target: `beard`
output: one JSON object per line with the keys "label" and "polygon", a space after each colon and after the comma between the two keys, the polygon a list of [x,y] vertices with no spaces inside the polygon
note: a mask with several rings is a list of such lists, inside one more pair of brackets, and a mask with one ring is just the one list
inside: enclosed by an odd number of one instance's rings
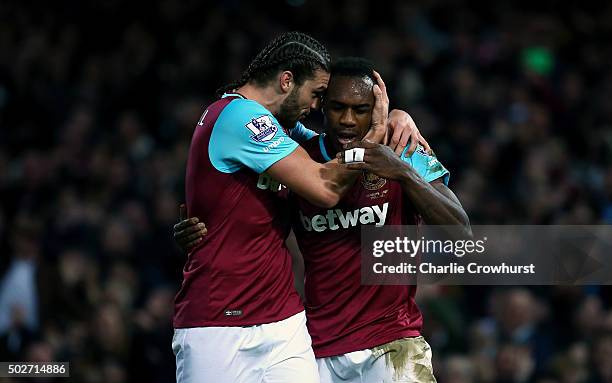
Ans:
{"label": "beard", "polygon": [[300,109],[298,103],[298,95],[297,88],[294,88],[287,98],[283,102],[280,106],[278,114],[277,119],[283,128],[288,129],[293,129],[298,121],[300,114]]}

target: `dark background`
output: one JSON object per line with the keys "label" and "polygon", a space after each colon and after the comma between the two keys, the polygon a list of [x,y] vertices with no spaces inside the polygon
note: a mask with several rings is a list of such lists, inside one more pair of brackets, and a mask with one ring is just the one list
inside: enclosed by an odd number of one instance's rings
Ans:
{"label": "dark background", "polygon": [[[170,348],[172,299],[179,286],[184,258],[172,243],[171,232],[183,194],[184,167],[192,129],[216,88],[237,78],[257,51],[278,33],[289,30],[306,31],[325,43],[334,57],[359,54],[373,60],[388,86],[393,107],[407,109],[451,174],[451,183],[474,224],[612,224],[612,2],[514,2],[426,1],[416,2],[292,0],[252,3],[233,1],[210,3],[192,0],[135,2],[91,1],[73,2],[0,1],[0,360],[71,361],[72,381],[96,382],[173,381],[175,361]],[[612,382],[612,300],[609,287],[555,287],[530,288],[456,287],[419,289],[418,299],[425,316],[424,334],[434,349],[434,368],[440,382]],[[308,125],[318,130],[320,117]]]}

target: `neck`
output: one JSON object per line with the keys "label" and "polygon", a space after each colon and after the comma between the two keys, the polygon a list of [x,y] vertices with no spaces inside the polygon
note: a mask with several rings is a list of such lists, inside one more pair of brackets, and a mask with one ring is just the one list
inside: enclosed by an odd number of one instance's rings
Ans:
{"label": "neck", "polygon": [[279,94],[272,86],[263,86],[265,87],[258,86],[252,83],[248,83],[243,86],[235,90],[246,98],[257,102],[262,105],[274,115],[278,113],[285,96],[284,94]]}
{"label": "neck", "polygon": [[334,143],[330,137],[329,135],[325,134],[323,141],[328,155],[333,159],[340,150],[341,152],[341,145],[338,143]]}

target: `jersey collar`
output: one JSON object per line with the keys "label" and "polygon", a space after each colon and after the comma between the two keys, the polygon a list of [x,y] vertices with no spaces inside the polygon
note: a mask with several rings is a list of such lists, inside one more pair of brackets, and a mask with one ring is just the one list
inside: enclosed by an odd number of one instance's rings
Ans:
{"label": "jersey collar", "polygon": [[332,160],[329,155],[326,148],[324,139],[326,135],[324,134],[326,133],[321,133],[319,136],[319,143],[320,151],[325,161],[330,161]]}
{"label": "jersey collar", "polygon": [[243,99],[247,99],[242,95],[238,93],[234,92],[232,93],[224,93],[221,98],[232,97],[237,97]]}

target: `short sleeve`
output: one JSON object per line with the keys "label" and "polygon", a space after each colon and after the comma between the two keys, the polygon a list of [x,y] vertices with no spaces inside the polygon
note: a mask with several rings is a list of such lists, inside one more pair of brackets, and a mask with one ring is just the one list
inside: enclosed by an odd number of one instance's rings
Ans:
{"label": "short sleeve", "polygon": [[317,135],[317,133],[305,127],[301,122],[297,122],[295,127],[289,131],[289,136],[295,141],[300,144],[304,143],[313,137]]}
{"label": "short sleeve", "polygon": [[417,173],[427,182],[431,182],[439,178],[443,177],[444,184],[448,185],[450,173],[439,161],[434,154],[428,154],[423,147],[419,145],[415,151],[411,156],[405,156],[408,148],[407,146],[401,154],[401,158],[412,166]]}
{"label": "short sleeve", "polygon": [[292,153],[299,145],[285,133],[274,116],[260,104],[252,100],[236,99],[229,103],[220,114],[214,126],[209,143],[209,154],[211,162],[216,169],[225,173],[234,173],[245,166],[258,173],[262,173],[275,163]]}

